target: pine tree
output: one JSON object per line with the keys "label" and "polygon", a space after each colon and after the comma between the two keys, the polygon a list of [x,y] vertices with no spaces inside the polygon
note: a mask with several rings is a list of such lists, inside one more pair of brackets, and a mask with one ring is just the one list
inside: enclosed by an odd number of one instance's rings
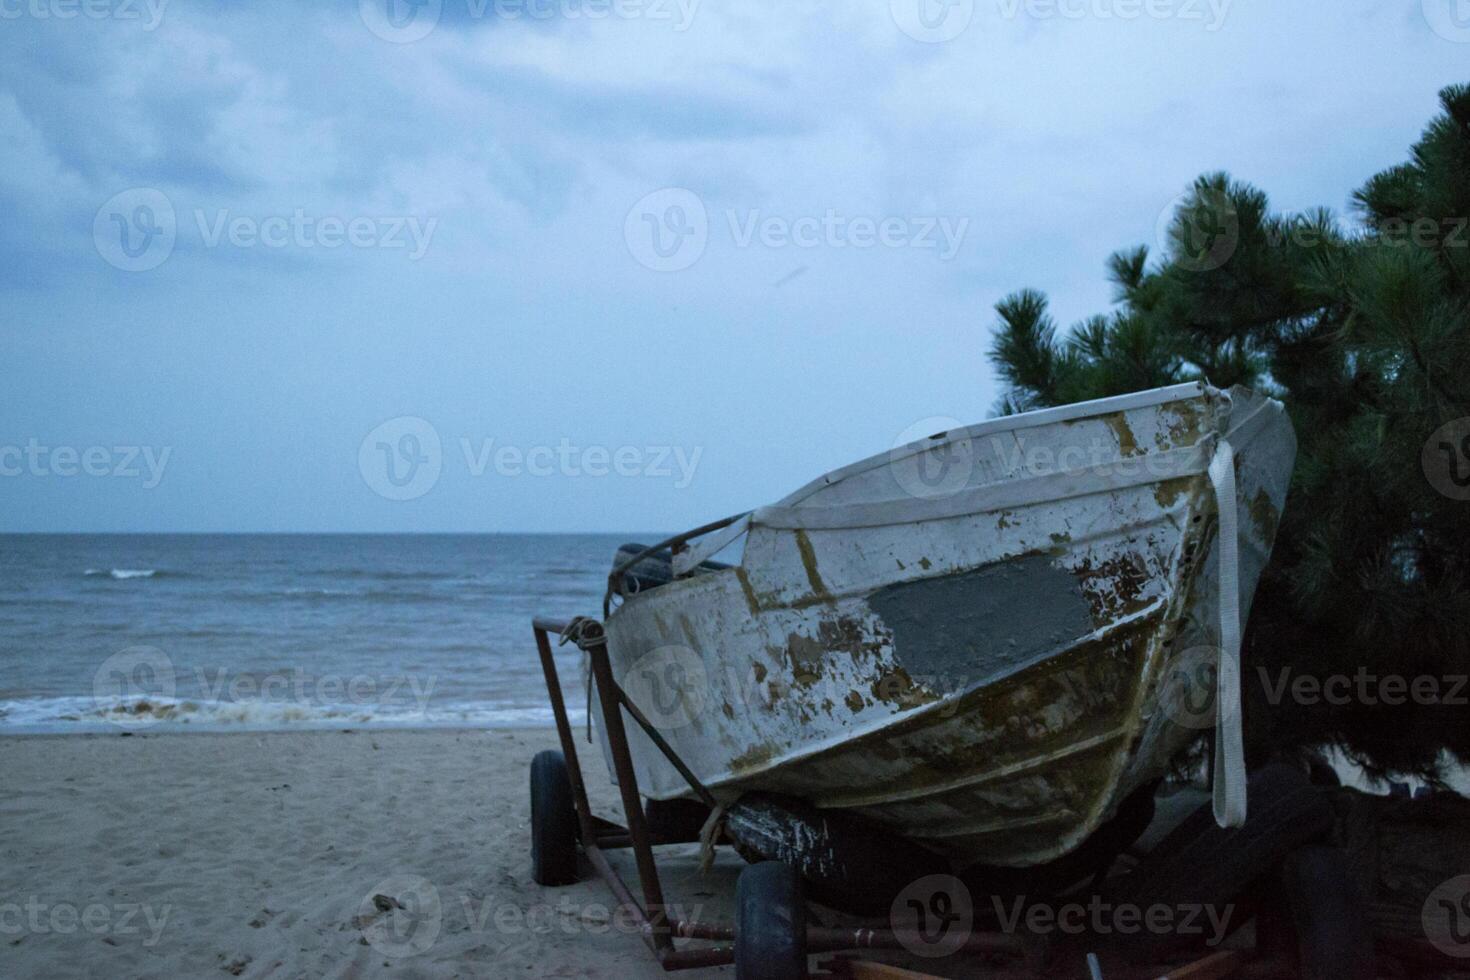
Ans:
{"label": "pine tree", "polygon": [[[1377,774],[1410,773],[1437,779],[1445,755],[1470,762],[1470,685],[1457,690],[1457,679],[1470,675],[1470,502],[1443,490],[1470,478],[1470,422],[1444,436],[1441,427],[1470,414],[1470,88],[1456,85],[1440,92],[1442,110],[1412,149],[1409,162],[1372,177],[1353,197],[1353,213],[1343,222],[1324,208],[1301,215],[1274,215],[1263,192],[1218,173],[1201,176],[1171,220],[1165,252],[1152,266],[1145,246],[1116,253],[1107,263],[1118,305],[1060,333],[1041,293],[1025,289],[1002,300],[991,357],[1007,389],[999,409],[1008,413],[1202,378],[1220,387],[1241,383],[1265,389],[1285,401],[1296,428],[1300,450],[1271,563],[1259,585],[1245,644],[1247,679],[1345,675],[1354,679],[1352,704],[1268,702],[1257,688],[1249,721],[1259,750],[1337,745]],[[1436,678],[1437,698],[1409,695],[1399,704],[1357,695],[1359,678],[1390,678]]]}

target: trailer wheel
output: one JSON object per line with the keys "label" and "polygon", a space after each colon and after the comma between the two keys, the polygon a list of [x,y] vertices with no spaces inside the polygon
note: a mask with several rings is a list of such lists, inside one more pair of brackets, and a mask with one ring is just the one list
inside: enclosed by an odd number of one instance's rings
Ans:
{"label": "trailer wheel", "polygon": [[766,861],[745,867],[738,879],[735,936],[736,980],[803,980],[807,977],[806,934],[806,914],[801,879],[795,870],[784,862]]}
{"label": "trailer wheel", "polygon": [[530,789],[532,836],[532,869],[534,881],[545,886],[558,886],[574,883],[578,877],[577,820],[566,763],[561,752],[553,750],[539,752],[533,759],[530,772]]}
{"label": "trailer wheel", "polygon": [[1346,854],[1339,848],[1321,845],[1309,845],[1296,850],[1284,860],[1281,870],[1283,892],[1296,934],[1301,978],[1305,980],[1371,980],[1373,959],[1371,931],[1366,910],[1351,877]]}

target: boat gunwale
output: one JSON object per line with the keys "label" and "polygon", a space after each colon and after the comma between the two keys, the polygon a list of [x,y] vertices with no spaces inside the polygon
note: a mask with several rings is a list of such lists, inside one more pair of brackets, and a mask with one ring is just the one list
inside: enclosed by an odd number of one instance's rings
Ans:
{"label": "boat gunwale", "polygon": [[769,506],[773,508],[794,507],[816,492],[858,474],[907,459],[922,452],[963,439],[1057,423],[1193,399],[1225,396],[1228,400],[1228,393],[1205,383],[1196,381],[1160,388],[1080,402],[991,419],[942,433],[940,438],[926,437],[874,455],[823,474]]}

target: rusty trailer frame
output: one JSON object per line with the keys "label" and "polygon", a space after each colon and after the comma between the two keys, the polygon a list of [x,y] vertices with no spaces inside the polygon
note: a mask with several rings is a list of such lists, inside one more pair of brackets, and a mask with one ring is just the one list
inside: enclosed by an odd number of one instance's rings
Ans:
{"label": "rusty trailer frame", "polygon": [[[624,814],[625,826],[597,816],[592,812],[550,638],[565,635],[570,623],[538,616],[533,621],[534,635],[568,775],[583,854],[634,922],[657,963],[667,972],[735,963],[735,924],[714,924],[669,917],[653,847],[688,841],[659,840],[651,831],[643,806],[631,756],[623,714],[632,719],[689,784],[690,789],[711,809],[717,802],[614,678],[600,622],[580,619],[581,647],[587,653]],[[1210,980],[1246,976],[1289,976],[1273,958],[1263,959],[1253,950],[1217,951],[1193,963],[1168,966],[1162,976],[1176,980]],[[986,975],[1016,980],[1052,975],[1020,935],[998,932],[975,932],[956,953],[1023,959],[1021,966],[997,970]],[[890,929],[807,926],[806,941],[808,954],[842,954],[869,949],[902,950],[898,935]],[[828,976],[863,978],[937,978],[885,964],[867,962],[843,954],[823,963]],[[615,849],[633,850],[642,902],[603,852]],[[1159,976],[1158,968],[1133,967],[1120,971],[1109,969],[1108,979]],[[676,945],[676,940],[710,943],[702,946]]]}

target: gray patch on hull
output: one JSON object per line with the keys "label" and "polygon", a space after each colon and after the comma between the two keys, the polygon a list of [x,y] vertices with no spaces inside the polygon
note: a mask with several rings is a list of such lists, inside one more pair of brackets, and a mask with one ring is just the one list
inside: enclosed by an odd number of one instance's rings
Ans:
{"label": "gray patch on hull", "polygon": [[875,591],[866,602],[892,632],[895,660],[916,681],[947,694],[1015,671],[1094,630],[1090,606],[1075,575],[1041,555],[1029,555],[965,572],[895,584]]}

